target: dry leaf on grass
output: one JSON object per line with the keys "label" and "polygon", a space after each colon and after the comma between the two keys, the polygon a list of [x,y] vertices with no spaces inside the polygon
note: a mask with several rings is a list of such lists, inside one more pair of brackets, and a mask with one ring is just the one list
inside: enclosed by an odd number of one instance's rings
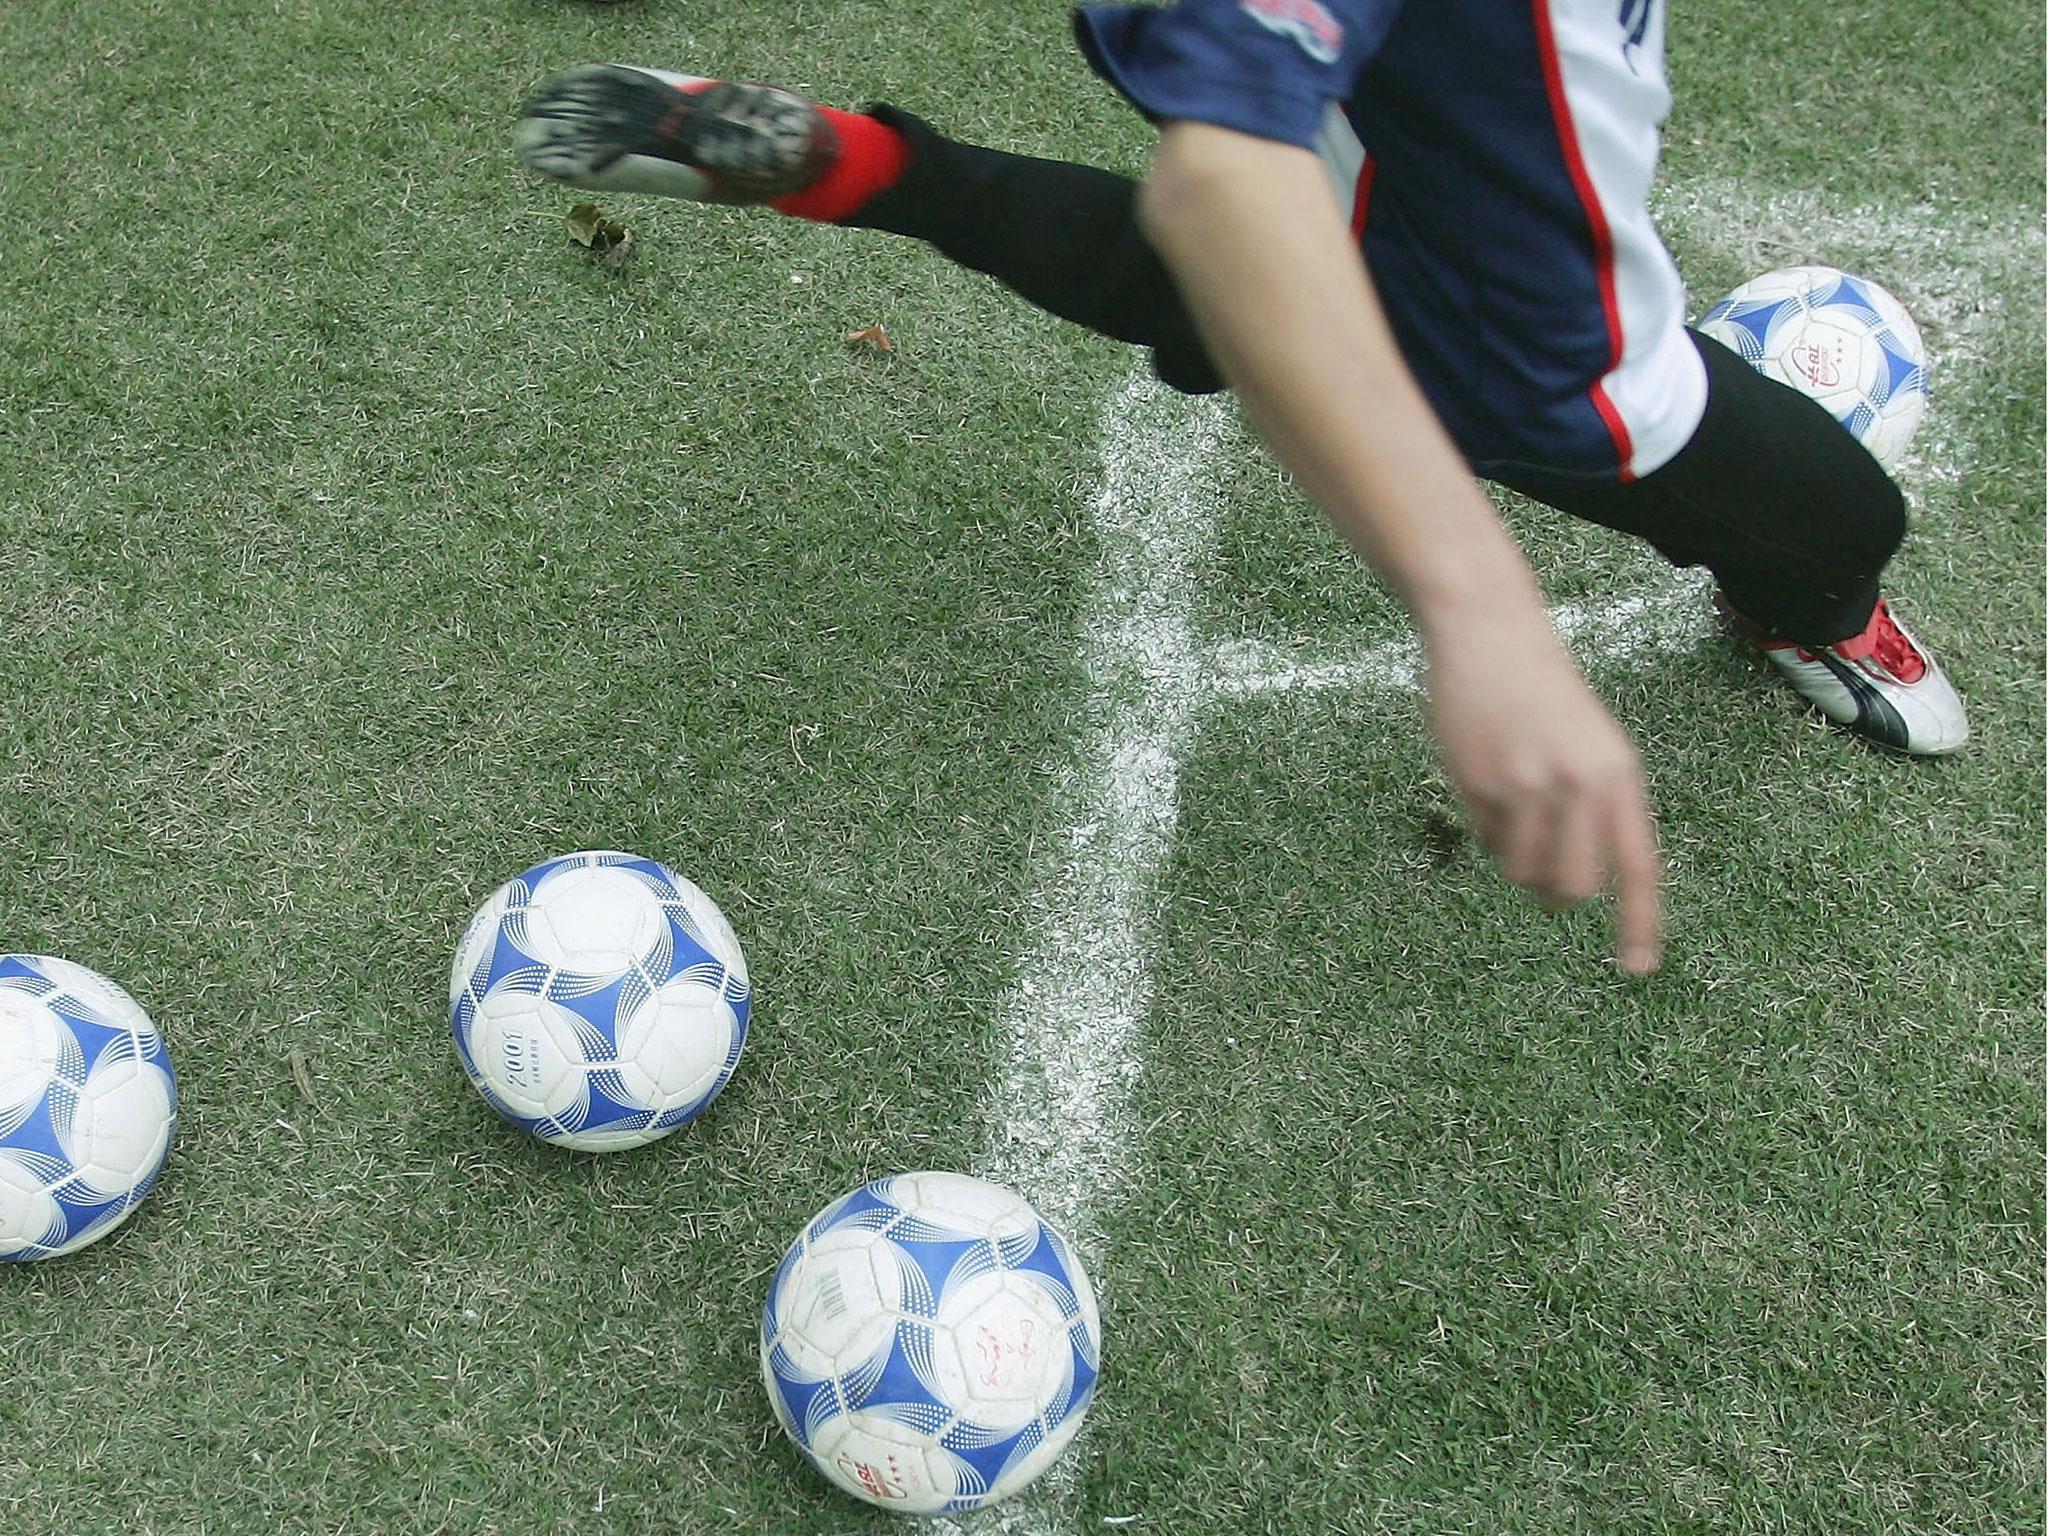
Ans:
{"label": "dry leaf on grass", "polygon": [[596,253],[606,253],[622,245],[630,246],[632,238],[630,230],[622,224],[604,216],[594,203],[581,203],[572,208],[566,216],[569,235],[574,242]]}

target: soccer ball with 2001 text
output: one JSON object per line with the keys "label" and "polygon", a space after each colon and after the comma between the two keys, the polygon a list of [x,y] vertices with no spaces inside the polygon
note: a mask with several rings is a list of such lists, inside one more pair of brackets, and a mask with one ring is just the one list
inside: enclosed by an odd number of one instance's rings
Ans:
{"label": "soccer ball with 2001 text", "polygon": [[692,882],[653,860],[615,851],[587,851],[543,861],[500,886],[475,912],[457,948],[450,975],[450,1019],[456,1049],[472,1084],[501,1116],[546,1142],[575,1150],[613,1152],[662,1138],[703,1112],[731,1078],[745,1045],[751,996],[742,946],[716,903]]}
{"label": "soccer ball with 2001 text", "polygon": [[958,1173],[918,1172],[877,1180],[840,1198],[809,1222],[788,1250],[771,1283],[759,1328],[763,1379],[777,1419],[804,1456],[835,1486],[871,1504],[901,1513],[927,1515],[975,1510],[1012,1494],[1046,1471],[1076,1433],[1095,1392],[1101,1361],[1101,1326],[1092,1287],[1072,1247],[1023,1197],[1003,1187]]}
{"label": "soccer ball with 2001 text", "polygon": [[1760,372],[1815,399],[1863,443],[1888,472],[1898,469],[1925,409],[1928,392],[1927,358],[1918,327],[1901,303],[1878,283],[1825,266],[1803,266],[1766,273],[1738,287],[1703,314],[1697,329],[1735,351]]}
{"label": "soccer ball with 2001 text", "polygon": [[0,1261],[31,1261],[67,1255],[104,1237],[123,1223],[154,1186],[176,1132],[176,1081],[163,1040],[144,1010],[124,988],[85,966],[46,955],[0,954]]}

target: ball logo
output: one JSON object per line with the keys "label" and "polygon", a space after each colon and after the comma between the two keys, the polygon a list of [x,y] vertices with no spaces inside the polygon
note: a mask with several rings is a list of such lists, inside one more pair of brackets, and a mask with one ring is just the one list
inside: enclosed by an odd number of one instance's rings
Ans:
{"label": "ball logo", "polygon": [[1313,59],[1324,64],[1334,64],[1340,56],[1344,39],[1343,29],[1326,7],[1315,0],[1240,0],[1240,9],[1259,25],[1294,42]]}
{"label": "ball logo", "polygon": [[508,1032],[501,1039],[501,1065],[506,1080],[517,1087],[528,1088],[536,1086],[538,1081],[537,1069],[539,1053],[538,1042],[530,1036]]}
{"label": "ball logo", "polygon": [[1033,1335],[1036,1327],[1032,1319],[1017,1320],[1004,1334],[984,1324],[977,1329],[976,1346],[982,1361],[981,1384],[992,1388],[1006,1389],[1016,1382],[1020,1370],[1027,1367],[1034,1358]]}
{"label": "ball logo", "polygon": [[872,1498],[877,1500],[898,1501],[911,1498],[912,1488],[895,1456],[890,1455],[881,1467],[864,1461],[842,1451],[835,1459],[838,1469],[855,1482]]}
{"label": "ball logo", "polygon": [[1808,342],[1795,345],[1786,354],[1786,365],[1815,387],[1821,389],[1833,389],[1840,385],[1842,378],[1840,345],[1830,348],[1821,344]]}
{"label": "ball logo", "polygon": [[841,1276],[837,1270],[831,1270],[822,1275],[818,1283],[817,1296],[817,1309],[834,1322],[844,1317],[847,1311]]}

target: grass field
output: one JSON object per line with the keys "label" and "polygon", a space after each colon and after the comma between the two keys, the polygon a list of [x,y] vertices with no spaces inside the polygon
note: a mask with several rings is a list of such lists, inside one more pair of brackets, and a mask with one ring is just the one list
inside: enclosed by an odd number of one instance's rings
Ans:
{"label": "grass field", "polygon": [[[1127,350],[1062,327],[915,246],[747,213],[611,199],[638,248],[614,273],[564,238],[569,195],[520,174],[507,143],[524,90],[560,64],[609,57],[781,80],[842,103],[895,99],[964,138],[1138,171],[1148,132],[1077,60],[1052,0],[424,4],[422,0],[13,0],[1,10],[0,216],[0,950],[58,953],[115,976],[153,1012],[179,1067],[183,1121],[165,1182],[120,1234],[70,1259],[0,1272],[0,1529],[10,1533],[868,1532],[891,1523],[829,1491],[780,1439],[756,1376],[753,1324],[770,1269],[805,1218],[860,1180],[912,1166],[982,1170],[1016,1181],[1080,1238],[1103,1299],[1108,1365],[1089,1429],[1046,1485],[962,1531],[1997,1533],[2042,1527],[2043,333],[2042,18],[2016,4],[1679,4],[1661,216],[1700,308],[1744,275],[1805,259],[1863,268],[1901,294],[1928,335],[1936,397],[1905,478],[1917,521],[1891,585],[1971,702],[1975,742],[1951,763],[1890,762],[1814,721],[1708,622],[1699,586],[1604,532],[1506,505],[1590,674],[1644,749],[1670,861],[1670,959],[1647,981],[1611,969],[1603,913],[1542,914],[1469,843],[1425,734],[1402,618],[1229,415],[1147,391]],[[537,858],[591,846],[640,850],[692,874],[734,919],[757,987],[749,1054],[714,1110],[667,1143],[613,1158],[567,1155],[517,1137],[465,1085],[446,1034],[445,971],[473,904]],[[877,322],[898,349],[867,356],[841,338]]]}

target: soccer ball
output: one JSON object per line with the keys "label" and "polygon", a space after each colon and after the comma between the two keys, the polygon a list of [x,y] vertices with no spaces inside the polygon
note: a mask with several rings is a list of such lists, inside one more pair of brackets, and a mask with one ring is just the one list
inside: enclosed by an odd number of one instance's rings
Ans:
{"label": "soccer ball", "polygon": [[71,1253],[107,1235],[122,1223],[153,1187],[174,1136],[177,1094],[166,1045],[142,1008],[123,988],[86,967],[44,955],[0,954],[0,1261],[32,1261]]}
{"label": "soccer ball", "polygon": [[1865,445],[1887,471],[1897,470],[1923,413],[1929,391],[1926,352],[1916,324],[1898,300],[1877,283],[1824,266],[1806,266],[1771,272],[1745,283],[1708,309],[1697,329],[1735,351],[1759,371],[1816,399]]}
{"label": "soccer ball", "polygon": [[579,1151],[619,1151],[658,1140],[703,1112],[730,1079],[743,1050],[750,1008],[749,978],[739,942],[717,905],[693,883],[655,861],[620,852],[589,850],[541,862],[501,886],[474,914],[457,949],[450,976],[451,1027],[459,1057],[473,1085],[502,1116],[544,1141]]}
{"label": "soccer ball", "polygon": [[759,1330],[763,1378],[777,1418],[804,1455],[833,1484],[867,1502],[903,1513],[936,1514],[978,1509],[1022,1488],[1050,1466],[1076,1432],[1095,1392],[1100,1362],[1100,1320],[1090,1283],[1068,1243],[1021,1196],[960,1173],[923,1172],[884,1178],[842,1197],[812,1220],[789,1249],[771,1283]]}

